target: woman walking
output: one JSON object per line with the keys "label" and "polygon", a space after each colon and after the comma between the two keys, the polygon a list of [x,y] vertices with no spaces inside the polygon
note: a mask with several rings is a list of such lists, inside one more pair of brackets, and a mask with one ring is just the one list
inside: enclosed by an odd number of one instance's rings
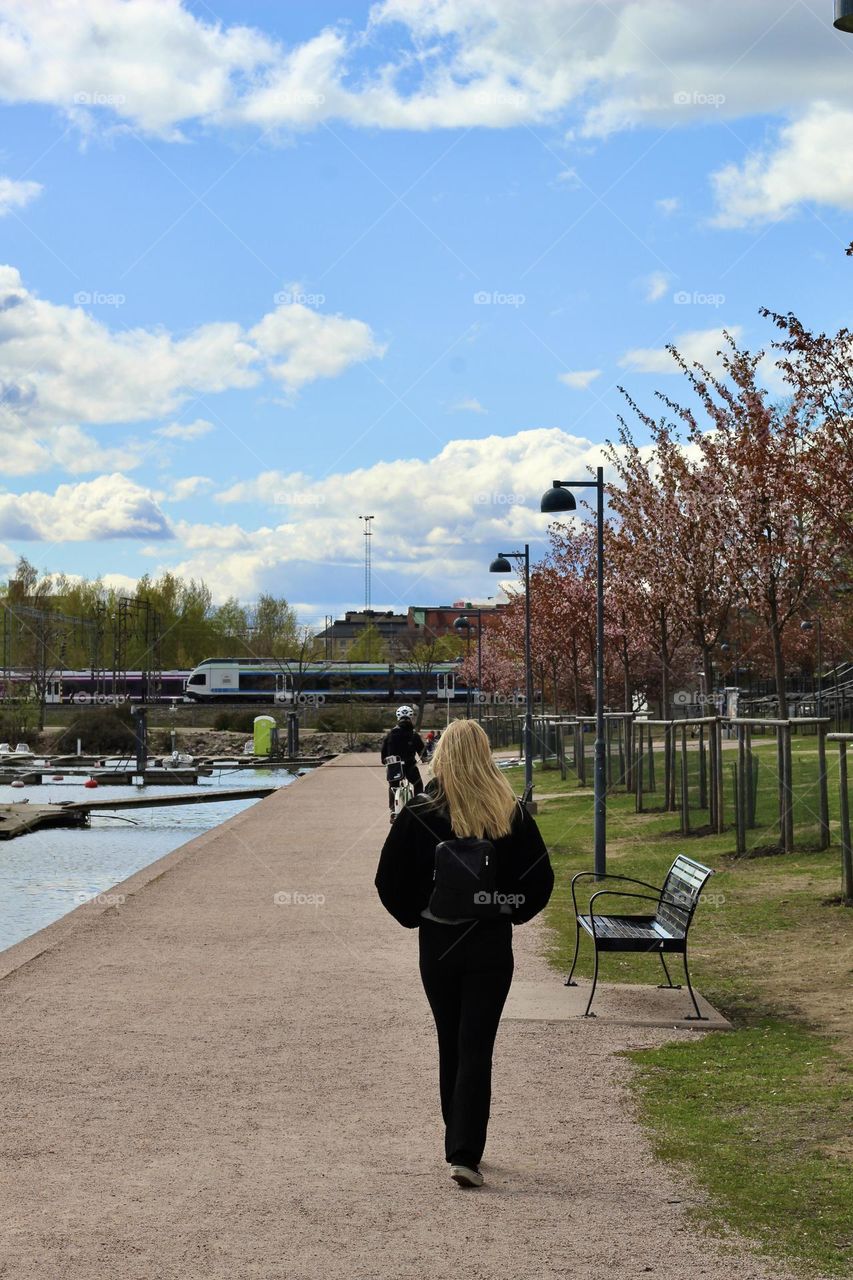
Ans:
{"label": "woman walking", "polygon": [[383,847],[375,882],[383,905],[403,927],[419,929],[420,974],[438,1032],[440,1097],[445,1129],[445,1155],[453,1179],[462,1187],[478,1187],[484,1182],[479,1166],[485,1145],[490,1107],[493,1045],[513,973],[512,928],[533,918],[547,903],[554,883],[547,849],[536,826],[493,761],[487,735],[474,720],[453,721],[442,735],[433,758],[433,779],[425,793],[411,801],[398,816]]}

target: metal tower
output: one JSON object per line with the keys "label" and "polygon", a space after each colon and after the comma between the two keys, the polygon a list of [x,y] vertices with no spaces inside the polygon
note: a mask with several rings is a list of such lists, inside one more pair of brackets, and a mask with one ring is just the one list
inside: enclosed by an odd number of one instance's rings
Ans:
{"label": "metal tower", "polygon": [[372,527],[371,522],[376,518],[372,515],[363,515],[358,518],[364,522],[364,572],[365,594],[365,614],[369,613],[371,606],[371,547]]}

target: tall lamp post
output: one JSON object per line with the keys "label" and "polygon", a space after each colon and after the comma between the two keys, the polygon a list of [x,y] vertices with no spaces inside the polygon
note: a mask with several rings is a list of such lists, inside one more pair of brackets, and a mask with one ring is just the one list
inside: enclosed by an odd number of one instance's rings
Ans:
{"label": "tall lamp post", "polygon": [[532,673],[531,640],[530,562],[529,544],[525,544],[523,551],[504,553],[500,551],[490,566],[490,572],[505,574],[512,571],[510,560],[519,560],[524,562],[525,600],[525,666],[526,700],[523,734],[525,769],[525,783],[524,800],[525,804],[532,800],[533,788],[532,731],[533,681]]}
{"label": "tall lamp post", "polygon": [[595,702],[596,706],[596,736],[594,750],[594,871],[597,878],[606,875],[606,754],[604,708],[604,475],[602,467],[597,467],[595,480],[569,482],[556,480],[541,500],[540,509],[543,513],[558,515],[576,510],[576,500],[570,490],[578,488],[595,488],[597,495],[596,524],[596,581],[597,585]]}

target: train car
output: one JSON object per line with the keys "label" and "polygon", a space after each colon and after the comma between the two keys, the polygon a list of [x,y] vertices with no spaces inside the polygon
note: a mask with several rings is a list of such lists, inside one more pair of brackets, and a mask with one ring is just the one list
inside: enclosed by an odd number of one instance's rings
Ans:
{"label": "train car", "polygon": [[[45,703],[49,705],[65,704],[98,705],[128,702],[185,700],[185,684],[189,672],[185,670],[171,670],[162,672],[155,693],[145,687],[147,673],[139,671],[128,671],[114,681],[112,672],[92,674],[91,669],[81,670],[58,670],[51,673],[45,684]],[[24,700],[34,696],[35,687],[30,672],[14,671],[0,681],[0,699]]]}
{"label": "train car", "polygon": [[[301,664],[285,660],[222,658],[204,660],[190,672],[186,682],[187,699],[203,702],[287,703],[362,700],[384,701],[420,699],[422,678],[417,668],[407,663],[374,663],[335,661],[314,661]],[[449,680],[453,699],[465,699],[465,689],[455,689],[458,663],[438,663],[430,673],[427,696],[430,701],[438,698],[438,681]]]}

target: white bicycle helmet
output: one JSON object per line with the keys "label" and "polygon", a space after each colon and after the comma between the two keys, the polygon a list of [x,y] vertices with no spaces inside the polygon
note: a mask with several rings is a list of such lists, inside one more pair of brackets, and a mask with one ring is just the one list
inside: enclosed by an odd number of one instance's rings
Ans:
{"label": "white bicycle helmet", "polygon": [[402,705],[396,709],[396,719],[398,723],[404,720],[412,720],[414,717],[414,711],[412,707],[408,705]]}

